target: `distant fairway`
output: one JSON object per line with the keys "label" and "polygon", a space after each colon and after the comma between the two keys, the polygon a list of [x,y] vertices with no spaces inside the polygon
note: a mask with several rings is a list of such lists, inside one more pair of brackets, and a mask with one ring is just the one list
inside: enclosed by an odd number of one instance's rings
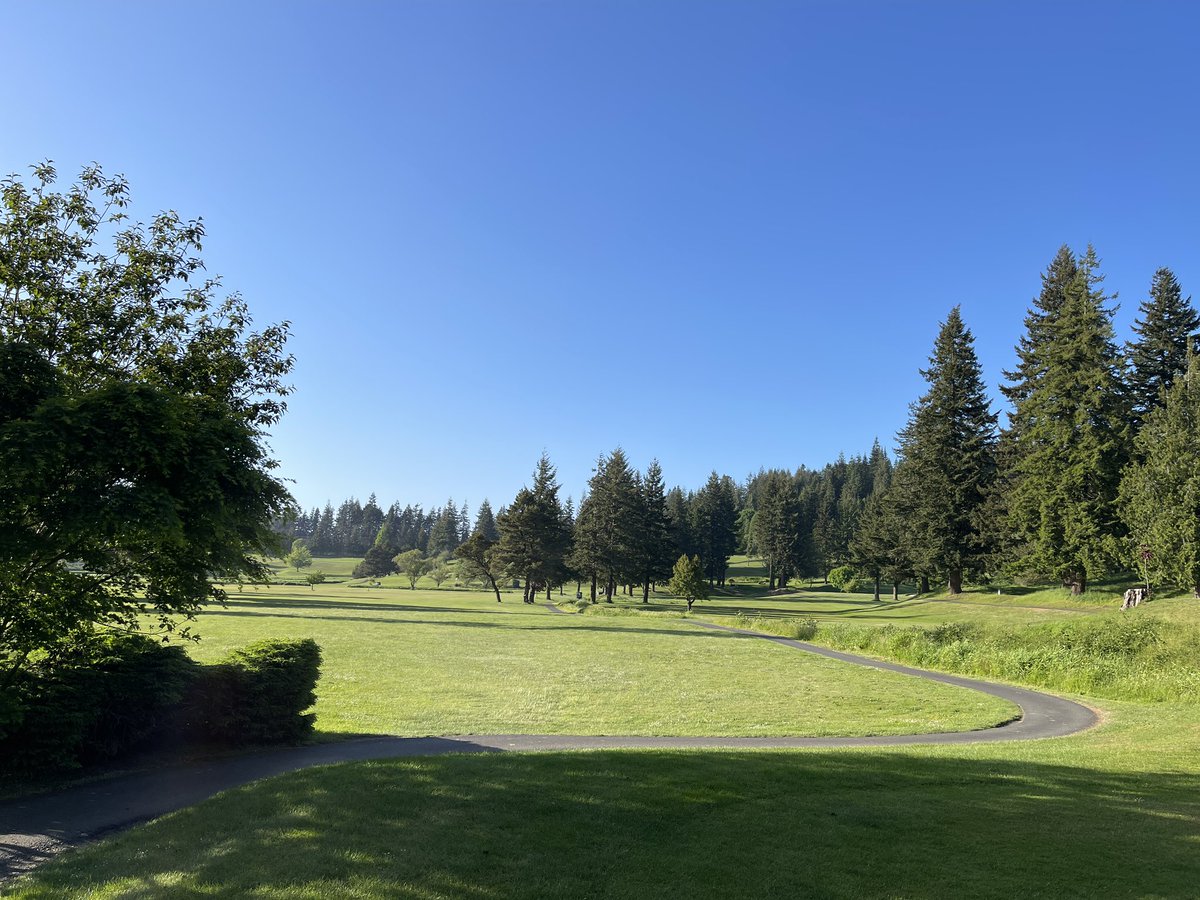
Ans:
{"label": "distant fairway", "polygon": [[252,639],[313,636],[322,647],[325,659],[318,689],[318,729],[323,733],[379,733],[401,735],[512,733],[652,735],[880,735],[984,728],[1011,719],[1017,710],[1006,702],[974,692],[814,657],[763,641],[703,630],[675,617],[566,616],[523,603],[513,594],[501,605],[485,592],[394,589],[323,585],[316,589],[276,586],[232,593],[228,607],[202,613],[196,628],[203,638],[193,653],[201,660],[212,659]]}

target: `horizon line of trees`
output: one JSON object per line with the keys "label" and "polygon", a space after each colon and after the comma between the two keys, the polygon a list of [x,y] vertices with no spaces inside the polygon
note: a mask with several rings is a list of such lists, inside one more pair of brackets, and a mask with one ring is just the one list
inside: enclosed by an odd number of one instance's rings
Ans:
{"label": "horizon line of trees", "polygon": [[1137,571],[1146,582],[1168,582],[1200,593],[1200,384],[1196,356],[1200,317],[1169,268],[1157,269],[1133,327],[1134,339],[1119,346],[1112,327],[1113,310],[1094,247],[1078,255],[1064,244],[1041,276],[1042,290],[1027,313],[1015,365],[998,388],[1011,406],[1005,428],[990,401],[971,333],[956,305],[941,324],[924,376],[928,390],[912,404],[893,462],[877,440],[869,453],[814,469],[762,470],[739,483],[714,471],[700,490],[667,489],[657,460],[639,473],[619,447],[599,459],[579,507],[560,501],[554,467],[544,454],[531,480],[495,517],[485,500],[471,528],[466,506],[379,508],[373,494],[365,507],[352,500],[301,516],[288,536],[306,538],[315,554],[374,555],[378,565],[363,574],[383,574],[395,555],[415,550],[428,557],[455,554],[496,589],[499,580],[519,580],[528,603],[540,591],[587,583],[592,601],[641,588],[643,601],[682,556],[697,558],[709,586],[725,584],[729,557],[738,551],[764,559],[770,590],[784,589],[793,578],[826,578],[833,569],[850,565],[873,582],[876,598],[882,583],[916,583],[923,592],[938,581],[957,594],[967,582],[985,583],[1001,575],[1055,579],[1079,594],[1092,580],[1117,571]]}

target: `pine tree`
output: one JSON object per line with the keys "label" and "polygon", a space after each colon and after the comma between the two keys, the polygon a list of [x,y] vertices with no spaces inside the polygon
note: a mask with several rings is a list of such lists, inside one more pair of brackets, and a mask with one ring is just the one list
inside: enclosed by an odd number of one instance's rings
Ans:
{"label": "pine tree", "polygon": [[703,489],[697,493],[690,507],[692,536],[710,582],[723,585],[728,567],[728,560],[738,547],[736,525],[738,512],[736,488],[729,476],[720,476],[714,471]]}
{"label": "pine tree", "polygon": [[800,503],[795,484],[786,472],[775,470],[766,473],[756,481],[757,507],[751,520],[751,531],[754,543],[768,567],[769,590],[786,587],[788,579],[797,573],[801,556],[802,520]]}
{"label": "pine tree", "polygon": [[1128,381],[1132,408],[1138,425],[1155,409],[1162,406],[1162,395],[1187,368],[1189,350],[1196,349],[1200,318],[1189,297],[1184,300],[1180,284],[1170,269],[1161,267],[1154,273],[1148,298],[1139,307],[1140,318],[1134,321],[1132,329],[1139,338],[1127,344],[1129,367]]}
{"label": "pine tree", "polygon": [[1200,358],[1192,354],[1185,376],[1179,376],[1165,396],[1164,406],[1151,410],[1137,439],[1138,461],[1128,468],[1121,482],[1120,495],[1121,517],[1128,527],[1131,562],[1150,576],[1165,580],[1200,597]]}
{"label": "pine tree", "polygon": [[643,589],[643,603],[648,602],[651,584],[668,579],[671,575],[676,552],[671,533],[671,522],[668,515],[665,487],[661,467],[657,460],[653,460],[648,467],[645,476],[638,481],[638,520],[635,536],[633,567],[636,576]]}
{"label": "pine tree", "polygon": [[1026,332],[1020,339],[1016,350],[1018,358],[1017,368],[1003,373],[1009,384],[1000,386],[1001,392],[1014,406],[1024,400],[1045,373],[1047,365],[1043,352],[1051,331],[1078,276],[1078,266],[1072,250],[1065,243],[1058,250],[1054,258],[1041,277],[1043,289],[1024,319]]}
{"label": "pine tree", "polygon": [[928,368],[920,372],[930,387],[911,408],[908,424],[898,437],[900,455],[908,474],[895,496],[911,532],[915,554],[933,572],[945,577],[951,593],[961,593],[964,575],[980,572],[985,550],[978,527],[978,515],[995,468],[996,415],[991,412],[972,335],[963,322],[957,305],[941,325]]}
{"label": "pine tree", "polygon": [[1040,362],[1040,369],[1031,375],[1027,391],[1020,395],[1011,418],[1011,463],[1008,519],[1017,543],[1017,567],[1027,572],[1058,577],[1077,594],[1086,590],[1088,579],[1105,573],[1120,561],[1119,545],[1123,529],[1117,515],[1116,498],[1122,468],[1128,457],[1128,402],[1123,383],[1123,362],[1115,341],[1095,251],[1090,246],[1078,263],[1077,273],[1055,318],[1025,340]]}
{"label": "pine tree", "polygon": [[500,539],[493,551],[493,559],[501,570],[524,581],[524,602],[535,603],[537,590],[561,584],[568,574],[566,558],[571,549],[571,534],[565,525],[557,493],[556,472],[547,455],[543,454],[535,470],[532,487],[522,487],[512,504],[496,516]]}
{"label": "pine tree", "polygon": [[480,533],[490,543],[495,543],[500,538],[491,506],[489,502],[485,497],[479,508],[476,518],[473,533]]}
{"label": "pine tree", "polygon": [[598,580],[602,578],[606,602],[611,602],[615,588],[634,568],[634,548],[638,540],[639,510],[637,487],[624,452],[618,447],[606,458],[601,456],[589,482],[587,499],[581,504],[574,528],[574,550],[571,561],[574,568],[592,581],[593,603]]}

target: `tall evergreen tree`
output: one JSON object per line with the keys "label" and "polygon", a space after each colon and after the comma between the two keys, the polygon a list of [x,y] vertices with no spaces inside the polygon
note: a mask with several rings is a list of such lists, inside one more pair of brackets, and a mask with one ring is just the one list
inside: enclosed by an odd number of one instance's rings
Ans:
{"label": "tall evergreen tree", "polygon": [[769,590],[786,587],[788,579],[797,573],[801,557],[802,527],[801,507],[795,484],[787,473],[775,470],[764,474],[757,482],[757,507],[751,520],[751,531],[754,543],[768,567]]}
{"label": "tall evergreen tree", "polygon": [[676,550],[671,533],[671,523],[667,510],[666,491],[661,467],[657,460],[652,460],[644,477],[638,481],[638,510],[639,520],[634,534],[635,540],[633,551],[633,572],[643,590],[643,603],[648,602],[651,584],[669,579],[672,573]]}
{"label": "tall evergreen tree", "polygon": [[593,603],[598,580],[602,580],[606,602],[612,602],[612,597],[618,583],[624,583],[624,577],[631,574],[634,567],[634,548],[638,539],[637,532],[640,522],[637,486],[623,450],[617,448],[607,458],[601,457],[589,482],[587,499],[581,504],[575,525],[572,564],[581,574],[591,579]]}
{"label": "tall evergreen tree", "polygon": [[488,543],[494,543],[500,539],[490,502],[485,498],[480,505],[476,518],[473,533],[481,533]]}
{"label": "tall evergreen tree", "polygon": [[509,506],[496,517],[500,538],[492,552],[492,559],[501,570],[524,581],[524,602],[535,603],[537,590],[544,587],[548,590],[566,578],[566,558],[571,548],[571,534],[566,528],[557,494],[559,489],[554,468],[547,455],[543,453],[535,470],[532,486],[522,488]]}
{"label": "tall evergreen tree", "polygon": [[1162,395],[1187,368],[1189,351],[1196,349],[1200,322],[1200,315],[1192,305],[1190,296],[1184,300],[1180,284],[1170,269],[1161,267],[1154,273],[1148,298],[1139,307],[1140,318],[1131,326],[1138,339],[1126,345],[1129,365],[1128,381],[1132,408],[1138,424],[1153,410],[1163,405]]}
{"label": "tall evergreen tree", "polygon": [[902,483],[911,487],[898,496],[917,554],[932,571],[945,578],[951,593],[961,593],[964,576],[980,571],[985,554],[977,518],[995,470],[996,415],[991,412],[972,335],[963,322],[957,305],[941,326],[930,360],[930,368],[921,371],[929,389],[912,407],[906,428],[898,435],[899,451],[909,475]]}
{"label": "tall evergreen tree", "polygon": [[712,583],[724,585],[730,555],[736,552],[738,546],[736,525],[738,512],[736,488],[729,476],[720,476],[714,471],[703,489],[697,493],[693,502],[690,506],[692,534],[704,566],[705,575]]}
{"label": "tall evergreen tree", "polygon": [[1014,370],[1003,372],[1009,383],[1000,387],[1002,393],[1014,407],[1024,400],[1044,375],[1048,364],[1044,356],[1044,348],[1049,340],[1051,331],[1079,274],[1075,255],[1065,243],[1060,248],[1042,276],[1042,290],[1025,317],[1025,334],[1020,338],[1016,349],[1018,364]]}
{"label": "tall evergreen tree", "polygon": [[1178,377],[1166,395],[1164,406],[1151,410],[1137,439],[1138,461],[1128,468],[1121,482],[1120,495],[1121,516],[1128,527],[1132,562],[1152,577],[1163,579],[1200,597],[1200,358],[1192,354],[1186,375]]}
{"label": "tall evergreen tree", "polygon": [[1129,408],[1123,381],[1123,361],[1115,342],[1095,251],[1091,246],[1079,260],[1076,275],[1056,316],[1024,339],[1040,362],[1038,372],[1031,373],[1027,390],[1020,393],[1011,418],[1011,472],[1008,502],[1010,523],[1020,556],[1015,565],[1028,572],[1056,576],[1076,594],[1086,590],[1088,579],[1104,573],[1120,562],[1119,541],[1123,531],[1115,504],[1122,469],[1128,457]]}

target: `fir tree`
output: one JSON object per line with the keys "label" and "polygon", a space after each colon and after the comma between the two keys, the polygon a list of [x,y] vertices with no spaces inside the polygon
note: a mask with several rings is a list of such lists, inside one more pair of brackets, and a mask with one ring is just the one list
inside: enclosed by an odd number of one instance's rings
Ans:
{"label": "fir tree", "polygon": [[775,470],[764,474],[756,483],[757,507],[751,520],[751,532],[754,543],[768,567],[769,590],[786,587],[788,579],[796,573],[801,556],[801,507],[794,483],[787,473]]}
{"label": "fir tree", "polygon": [[1019,555],[1016,566],[1027,572],[1057,577],[1075,593],[1083,593],[1089,579],[1109,571],[1120,560],[1119,541],[1123,529],[1117,516],[1116,499],[1121,471],[1128,457],[1128,404],[1122,380],[1122,359],[1115,342],[1094,250],[1090,246],[1080,261],[1065,302],[1047,327],[1026,337],[1041,366],[1031,377],[1027,391],[1020,395],[1012,415],[1008,515]]}
{"label": "fir tree", "polygon": [[556,472],[547,455],[543,454],[535,470],[532,487],[522,487],[512,503],[496,517],[500,538],[493,552],[493,559],[501,570],[524,581],[524,602],[535,603],[537,589],[544,587],[548,590],[567,578],[566,558],[571,548],[571,533],[565,526],[557,493]]}
{"label": "fir tree", "polygon": [[633,572],[643,589],[643,603],[648,602],[651,584],[668,579],[671,575],[676,551],[671,533],[671,523],[668,515],[665,487],[661,467],[657,460],[653,460],[648,467],[645,476],[638,481],[638,520],[633,551]]}
{"label": "fir tree", "polygon": [[472,533],[482,534],[489,543],[495,543],[500,538],[491,506],[489,502],[485,497],[479,508]]}
{"label": "fir tree", "polygon": [[915,553],[931,571],[945,577],[951,594],[961,592],[964,575],[979,572],[985,552],[978,526],[978,515],[996,467],[993,454],[996,435],[996,415],[991,412],[971,333],[963,324],[959,307],[954,307],[942,325],[930,357],[930,367],[920,372],[930,388],[911,408],[908,424],[898,437],[899,451],[909,475],[902,483],[910,489],[897,492],[897,500],[911,532]]}
{"label": "fir tree", "polygon": [[616,585],[634,569],[634,548],[638,539],[639,509],[637,487],[624,452],[618,447],[607,458],[601,457],[589,482],[587,499],[581,504],[574,531],[574,552],[571,559],[573,567],[592,581],[592,598],[594,603],[598,579],[602,578],[606,602],[611,602]]}
{"label": "fir tree", "polygon": [[1120,514],[1129,529],[1129,560],[1152,577],[1165,580],[1200,597],[1200,359],[1191,354],[1186,375],[1178,377],[1166,395],[1164,406],[1151,410],[1137,439],[1137,449],[1140,460],[1128,468],[1120,484]]}
{"label": "fir tree", "polygon": [[1187,368],[1189,350],[1195,349],[1200,325],[1200,318],[1189,297],[1184,300],[1180,284],[1170,269],[1160,268],[1154,273],[1148,298],[1139,307],[1140,318],[1131,326],[1138,339],[1127,344],[1129,368],[1128,381],[1133,412],[1139,425],[1151,411],[1162,406],[1162,395]]}
{"label": "fir tree", "polygon": [[1044,357],[1044,348],[1054,325],[1078,276],[1078,265],[1071,249],[1063,244],[1042,276],[1042,291],[1025,317],[1025,333],[1020,339],[1016,349],[1018,364],[1014,370],[1003,372],[1009,384],[1000,386],[1001,393],[1015,406],[1024,400],[1046,372],[1047,363]]}

